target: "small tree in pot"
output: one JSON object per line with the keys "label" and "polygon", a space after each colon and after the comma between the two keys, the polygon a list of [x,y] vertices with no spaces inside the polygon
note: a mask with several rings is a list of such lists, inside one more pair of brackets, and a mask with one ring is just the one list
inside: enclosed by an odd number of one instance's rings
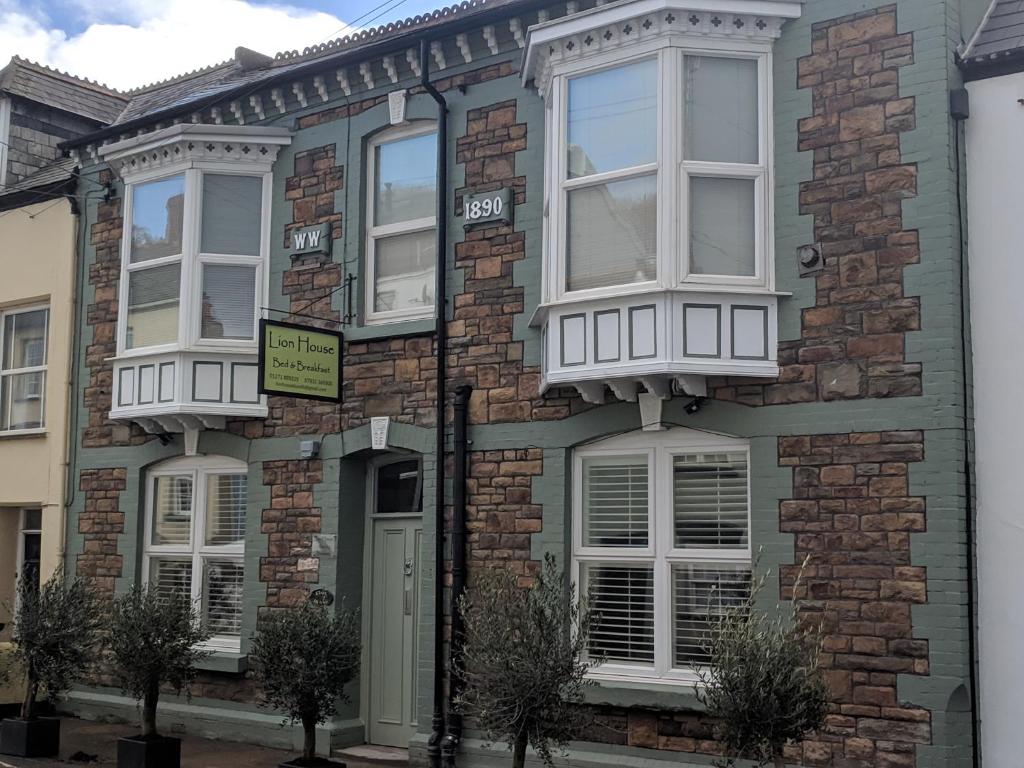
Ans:
{"label": "small tree in pot", "polygon": [[301,757],[282,764],[282,766],[337,766],[341,764],[316,756],[315,729],[336,713],[338,701],[349,701],[344,687],[358,675],[361,648],[359,612],[341,605],[334,611],[314,601],[308,601],[298,606],[268,613],[261,618],[248,655],[255,675],[263,690],[263,705],[283,712],[292,723],[301,722],[305,740]]}
{"label": "small tree in pot", "polygon": [[118,739],[118,768],[176,768],[180,763],[180,740],[159,736],[156,726],[156,715],[161,685],[168,684],[177,692],[188,692],[196,674],[195,664],[208,655],[198,647],[211,636],[202,625],[196,608],[188,595],[179,592],[161,593],[156,589],[137,586],[115,599],[109,638],[109,644],[123,691],[142,702],[142,733],[136,737]]}
{"label": "small tree in pot", "polygon": [[103,605],[91,588],[81,579],[68,580],[60,571],[40,588],[24,578],[18,582],[18,601],[13,636],[14,650],[11,661],[24,672],[25,692],[19,718],[4,720],[0,726],[0,753],[31,757],[57,755],[60,743],[60,719],[37,717],[37,699],[42,691],[52,703],[78,679],[92,662],[104,616]]}
{"label": "small tree in pot", "polygon": [[[827,687],[820,669],[821,627],[798,617],[795,600],[787,610],[778,605],[773,616],[758,610],[754,604],[768,577],[766,572],[760,579],[752,579],[749,597],[716,620],[706,639],[706,648],[711,658],[710,665],[697,669],[701,682],[696,691],[708,714],[718,721],[715,727],[716,736],[726,749],[726,758],[719,765],[732,766],[739,757],[751,758],[760,766],[774,765],[783,768],[786,745],[800,740],[822,725],[827,709]],[[793,590],[796,595],[800,581],[799,576]]]}
{"label": "small tree in pot", "polygon": [[505,741],[513,753],[512,768],[524,767],[527,745],[532,746],[547,766],[552,766],[552,747],[565,748],[570,740],[577,738],[593,723],[589,711],[582,705],[585,688],[593,683],[585,678],[589,668],[600,660],[588,653],[591,628],[596,618],[585,600],[582,606],[576,601],[572,584],[567,595],[565,577],[549,554],[532,589],[520,587],[514,574],[497,568],[481,572],[474,587],[461,600],[466,635],[463,649],[464,689],[455,705],[474,719],[489,741]]}

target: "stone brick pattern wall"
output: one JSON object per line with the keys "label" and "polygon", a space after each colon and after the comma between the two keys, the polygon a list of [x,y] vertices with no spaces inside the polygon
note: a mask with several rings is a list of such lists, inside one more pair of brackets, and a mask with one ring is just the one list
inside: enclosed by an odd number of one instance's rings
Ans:
{"label": "stone brick pattern wall", "polygon": [[118,536],[124,532],[125,515],[120,506],[120,495],[126,489],[127,471],[124,467],[86,470],[81,473],[79,487],[84,496],[84,506],[78,517],[78,532],[83,536],[83,547],[76,559],[76,575],[91,581],[95,587],[104,592],[113,594],[116,579],[122,575],[123,557],[118,551]]}
{"label": "stone brick pattern wall", "polygon": [[470,572],[483,567],[502,567],[516,573],[523,585],[531,584],[538,571],[539,562],[531,557],[531,537],[542,530],[542,507],[532,502],[532,479],[543,474],[543,451],[538,449],[473,452],[469,455],[467,486],[467,561]]}
{"label": "stone brick pattern wall", "polygon": [[902,160],[900,134],[915,127],[915,99],[899,95],[899,69],[913,62],[913,35],[898,33],[896,6],[885,7],[816,24],[812,29],[811,54],[798,61],[799,87],[812,91],[813,115],[799,122],[799,149],[813,153],[813,179],[800,185],[800,213],[814,215],[814,237],[823,247],[825,270],[816,277],[816,306],[803,310],[801,339],[779,343],[780,379],[767,385],[737,378],[719,382],[713,388],[713,397],[755,405],[863,398],[921,395],[921,365],[906,360],[906,332],[920,329],[920,299],[904,295],[904,266],[920,261],[918,232],[904,228],[901,201],[916,195],[917,167]]}
{"label": "stone brick pattern wall", "polygon": [[[911,560],[911,536],[926,531],[926,499],[909,494],[908,466],[924,459],[923,432],[906,431],[784,437],[779,439],[779,464],[793,467],[793,498],[780,503],[780,530],[795,535],[795,564],[810,556],[797,596],[811,616],[823,620],[826,630],[823,663],[826,667],[832,701],[826,727],[791,756],[809,765],[860,765],[911,768],[916,765],[915,745],[930,742],[930,712],[900,698],[896,675],[929,675],[928,641],[914,638],[911,606],[927,603],[926,571]],[[782,569],[783,597],[789,597],[800,566],[795,565]]]}
{"label": "stone brick pattern wall", "polygon": [[316,584],[319,578],[319,558],[312,555],[312,534],[321,532],[321,508],[315,505],[313,487],[323,481],[322,461],[318,460],[282,460],[263,462],[263,484],[270,487],[270,507],[262,511],[261,532],[267,535],[268,548],[267,555],[260,558],[259,580],[267,585],[266,604],[268,608],[282,607],[301,603],[307,596],[310,584]]}
{"label": "stone brick pattern wall", "polygon": [[13,185],[60,157],[59,143],[95,130],[99,127],[96,123],[43,105],[16,98],[12,100],[8,144],[8,171],[5,181],[5,185]]}

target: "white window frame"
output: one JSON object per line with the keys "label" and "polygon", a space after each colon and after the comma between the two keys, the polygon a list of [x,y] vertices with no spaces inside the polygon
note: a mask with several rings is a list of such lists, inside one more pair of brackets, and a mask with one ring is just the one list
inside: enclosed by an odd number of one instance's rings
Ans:
{"label": "white window frame", "polygon": [[[0,310],[0,384],[5,378],[28,373],[42,373],[42,380],[38,396],[41,401],[41,409],[40,426],[24,429],[0,429],[0,437],[41,433],[46,430],[46,404],[47,374],[49,358],[50,305],[46,303],[21,306]],[[46,319],[44,327],[44,363],[40,365],[21,368],[3,369],[2,364],[2,351],[7,343],[4,337],[6,326],[6,317],[33,312],[46,310]],[[4,404],[0,400],[0,408]],[[8,424],[10,416],[8,413]]]}
{"label": "white window frame", "polygon": [[[244,474],[249,476],[248,466],[242,461],[221,456],[211,457],[182,457],[161,463],[146,473],[145,488],[145,525],[143,536],[142,583],[148,585],[150,578],[150,565],[153,558],[192,559],[191,598],[202,616],[203,562],[208,559],[235,561],[244,568],[245,544],[210,546],[202,543],[206,525],[207,482],[210,476],[226,474]],[[193,503],[189,545],[156,545],[152,544],[156,477],[175,477],[190,476],[193,484]],[[212,650],[240,652],[241,634],[237,636],[220,635],[212,637],[201,645]],[[246,524],[246,537],[249,532],[248,518]]]}
{"label": "white window frame", "polygon": [[[119,301],[120,308],[117,333],[117,358],[150,355],[156,353],[189,350],[226,353],[256,351],[258,346],[258,321],[261,316],[261,309],[269,304],[269,285],[270,217],[273,182],[273,174],[265,164],[237,161],[232,162],[193,161],[131,175],[125,182]],[[200,252],[203,178],[206,173],[217,175],[250,176],[262,179],[260,248],[257,256],[216,254]],[[184,202],[182,240],[182,254],[131,263],[133,193],[136,186],[184,174]],[[201,291],[202,269],[203,264],[225,264],[256,267],[256,293],[254,297],[253,336],[251,340],[223,339],[205,339],[201,337],[202,305]],[[176,263],[181,263],[177,339],[164,344],[127,348],[129,274],[134,271]]]}
{"label": "white window frame", "polygon": [[[584,598],[584,565],[593,563],[653,565],[654,601],[654,664],[650,666],[606,662],[592,668],[588,675],[598,681],[634,683],[661,683],[693,686],[700,681],[693,668],[673,668],[672,655],[673,606],[672,566],[677,564],[740,565],[750,566],[752,562],[751,533],[751,495],[750,446],[747,440],[681,428],[656,434],[641,432],[614,437],[574,450],[572,488],[572,574],[581,594]],[[744,453],[748,466],[747,510],[748,537],[746,549],[680,549],[674,547],[673,460],[678,454],[719,453]],[[583,461],[590,457],[648,456],[648,546],[644,548],[586,547],[583,543]]]}
{"label": "white window frame", "polygon": [[[772,50],[769,42],[701,39],[679,35],[632,44],[586,58],[554,65],[548,104],[551,129],[546,132],[546,219],[544,293],[547,301],[579,301],[671,289],[762,293],[774,291],[774,238],[772,88]],[[642,175],[657,167],[657,280],[573,291],[567,291],[567,191],[580,186]],[[569,180],[567,174],[569,80],[652,57],[657,58],[659,71],[657,159],[654,164]],[[758,165],[684,160],[685,100],[683,92],[684,60],[687,55],[755,60],[758,65],[758,138],[759,160]],[[739,276],[691,274],[689,270],[688,183],[690,175],[755,179],[755,276]]]}
{"label": "white window frame", "polygon": [[[365,293],[364,323],[369,325],[434,318],[438,301],[436,295],[433,305],[425,307],[375,312],[374,308],[375,300],[375,254],[376,240],[385,237],[433,230],[436,234],[437,222],[436,213],[428,217],[379,226],[375,225],[376,169],[375,156],[378,147],[399,141],[438,133],[437,123],[433,121],[421,120],[382,131],[368,141],[364,159],[367,180],[366,195]],[[442,254],[436,254],[434,269],[440,268]],[[437,194],[445,194],[444,190],[437,190]]]}

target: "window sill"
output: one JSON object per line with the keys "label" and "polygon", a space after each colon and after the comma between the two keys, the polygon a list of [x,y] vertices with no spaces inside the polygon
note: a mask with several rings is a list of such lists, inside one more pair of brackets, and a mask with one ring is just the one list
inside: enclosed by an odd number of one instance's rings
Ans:
{"label": "window sill", "polygon": [[436,330],[436,322],[434,318],[426,318],[422,319],[410,320],[396,322],[365,325],[344,330],[343,333],[346,341],[364,341],[412,336],[419,336],[431,334]]}
{"label": "window sill", "polygon": [[700,712],[705,710],[704,705],[697,699],[694,682],[683,680],[669,681],[653,679],[643,681],[636,679],[611,679],[592,674],[589,678],[597,684],[584,689],[584,699],[587,704],[620,707],[640,707],[652,709],[686,710]]}
{"label": "window sill", "polygon": [[246,654],[222,650],[213,650],[210,655],[195,664],[196,669],[204,671],[231,674],[244,674],[248,668],[248,658]]}
{"label": "window sill", "polygon": [[11,439],[39,437],[45,436],[48,432],[48,428],[44,428],[24,429],[18,430],[0,431],[0,440]]}

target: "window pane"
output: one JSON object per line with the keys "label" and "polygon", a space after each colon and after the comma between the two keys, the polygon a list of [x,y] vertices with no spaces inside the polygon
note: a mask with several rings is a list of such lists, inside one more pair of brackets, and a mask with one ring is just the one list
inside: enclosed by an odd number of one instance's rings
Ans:
{"label": "window pane", "polygon": [[583,595],[590,595],[591,605],[598,618],[590,636],[589,651],[594,656],[603,655],[606,661],[648,665],[654,662],[654,603],[653,566],[647,565],[585,564],[583,572]]}
{"label": "window pane", "polygon": [[192,564],[191,560],[161,557],[150,559],[150,570],[148,588],[155,591],[159,597],[168,598],[176,594],[191,597]]}
{"label": "window pane", "polygon": [[704,454],[676,456],[673,461],[674,527],[674,546],[679,548],[746,549],[748,536],[748,476],[746,456],[742,454]]}
{"label": "window pane", "polygon": [[210,174],[203,174],[201,252],[208,253],[259,256],[260,251],[261,229],[262,177]]}
{"label": "window pane", "polygon": [[157,476],[154,481],[155,489],[153,504],[153,528],[151,540],[152,545],[172,545],[189,546],[193,514],[193,484],[192,477],[188,475],[181,476]]}
{"label": "window pane", "polygon": [[758,141],[758,96],[757,61],[716,57],[687,56],[684,87],[686,122],[685,155],[687,160],[730,162],[754,164],[759,162]]}
{"label": "window pane", "polygon": [[635,178],[573,190],[568,193],[568,207],[567,290],[578,290],[656,280],[657,206],[656,175]]}
{"label": "window pane", "polygon": [[436,164],[437,142],[435,133],[382,144],[376,148],[375,167],[375,194],[374,225],[377,226],[436,216]]}
{"label": "window pane", "polygon": [[419,459],[384,464],[377,469],[376,500],[376,514],[420,514],[422,510],[422,496],[420,466]]}
{"label": "window pane", "polygon": [[247,474],[226,474],[224,475],[209,475],[207,482],[207,501],[205,543],[211,546],[244,545],[247,502]]}
{"label": "window pane", "polygon": [[2,411],[0,418],[0,429],[11,430],[42,428],[44,421],[44,398],[45,372],[35,372],[31,373],[5,375],[0,382],[0,407]]}
{"label": "window pane", "polygon": [[184,174],[134,186],[132,192],[132,242],[130,260],[134,263],[182,253],[182,234],[184,207]]}
{"label": "window pane", "polygon": [[583,460],[583,538],[585,546],[612,547],[647,547],[649,542],[648,459],[646,455],[634,456],[588,458]]}
{"label": "window pane", "polygon": [[178,322],[180,279],[180,264],[170,264],[129,273],[129,286],[126,345],[129,349],[176,341],[178,337]]}
{"label": "window pane", "polygon": [[657,161],[657,106],[658,64],[654,58],[574,78],[569,81],[567,118],[568,128],[568,177],[573,178],[643,165]]}
{"label": "window pane", "polygon": [[43,309],[6,315],[4,319],[4,330],[3,370],[7,370],[46,365],[46,337],[48,310]]}
{"label": "window pane", "polygon": [[740,276],[753,276],[755,272],[755,180],[749,179],[690,177],[690,273],[697,274]]}
{"label": "window pane", "polygon": [[374,312],[381,312],[406,309],[420,309],[433,306],[434,300],[436,248],[436,239],[434,229],[377,239],[374,245]]}
{"label": "window pane", "polygon": [[202,339],[238,339],[247,340],[254,339],[256,276],[256,267],[219,264],[203,264],[202,269]]}
{"label": "window pane", "polygon": [[680,564],[673,567],[673,602],[674,606],[673,629],[673,665],[677,668],[709,663],[709,655],[706,647],[709,637],[708,633],[716,618],[722,616],[728,609],[741,609],[750,592],[751,571],[748,566],[712,566],[701,564]]}
{"label": "window pane", "polygon": [[204,565],[204,577],[202,597],[203,615],[204,623],[213,635],[240,635],[244,570],[241,562],[226,560],[205,560]]}
{"label": "window pane", "polygon": [[23,530],[28,531],[34,531],[41,530],[42,524],[42,513],[41,509],[26,509],[24,512],[24,517]]}

